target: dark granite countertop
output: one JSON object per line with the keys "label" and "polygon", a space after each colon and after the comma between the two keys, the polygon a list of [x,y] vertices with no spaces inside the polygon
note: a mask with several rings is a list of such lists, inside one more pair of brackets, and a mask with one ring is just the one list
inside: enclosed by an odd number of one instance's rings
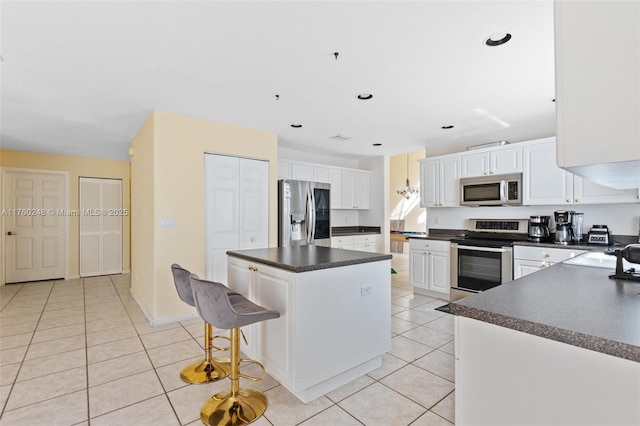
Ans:
{"label": "dark granite countertop", "polygon": [[392,254],[375,253],[315,246],[299,246],[297,247],[283,247],[227,251],[227,255],[255,262],[298,273],[352,265],[356,264],[374,262],[392,259]]}
{"label": "dark granite countertop", "polygon": [[356,235],[377,234],[381,234],[381,230],[380,227],[366,226],[350,226],[346,227],[331,227],[331,233],[332,237]]}
{"label": "dark granite countertop", "polygon": [[608,279],[609,269],[570,265],[560,263],[511,282],[451,303],[450,309],[453,314],[478,320],[591,350],[634,361],[640,362],[640,283],[636,282]]}

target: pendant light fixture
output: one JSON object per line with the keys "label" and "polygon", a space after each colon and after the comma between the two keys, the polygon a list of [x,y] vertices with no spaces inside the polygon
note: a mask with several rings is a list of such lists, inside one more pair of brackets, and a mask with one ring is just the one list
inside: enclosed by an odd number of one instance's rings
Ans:
{"label": "pendant light fixture", "polygon": [[405,187],[397,190],[397,193],[402,196],[408,200],[409,199],[413,196],[418,194],[419,190],[416,188],[410,186],[409,177],[409,155],[407,152],[406,156],[407,166],[407,176],[406,180]]}

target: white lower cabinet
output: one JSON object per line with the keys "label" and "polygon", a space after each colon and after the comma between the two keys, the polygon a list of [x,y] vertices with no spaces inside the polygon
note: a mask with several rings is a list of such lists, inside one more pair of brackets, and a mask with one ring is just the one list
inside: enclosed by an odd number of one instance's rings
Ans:
{"label": "white lower cabinet", "polygon": [[513,262],[514,280],[538,271],[554,264],[577,256],[586,252],[585,250],[580,250],[565,248],[550,248],[544,247],[522,246],[515,245],[513,249]]}
{"label": "white lower cabinet", "polygon": [[241,344],[241,350],[249,358],[262,363],[269,374],[305,404],[382,366],[382,355],[391,348],[390,309],[390,260],[386,260],[298,273],[228,256],[228,285],[234,291],[243,295],[258,305],[279,311],[279,318],[253,324],[242,328],[249,345]]}
{"label": "white lower cabinet", "polygon": [[414,287],[414,292],[438,297],[448,299],[450,291],[450,242],[446,241],[429,240],[421,239],[410,239],[409,244],[410,252],[410,285]]}
{"label": "white lower cabinet", "polygon": [[383,252],[383,242],[381,234],[367,234],[365,235],[350,235],[331,238],[331,247],[336,248],[372,252]]}

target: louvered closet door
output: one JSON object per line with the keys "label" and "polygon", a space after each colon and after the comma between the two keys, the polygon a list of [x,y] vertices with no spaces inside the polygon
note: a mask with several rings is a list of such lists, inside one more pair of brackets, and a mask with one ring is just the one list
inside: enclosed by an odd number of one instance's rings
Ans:
{"label": "louvered closet door", "polygon": [[118,273],[122,273],[122,219],[123,215],[122,206],[122,181],[114,179],[80,178],[80,275],[84,277]]}

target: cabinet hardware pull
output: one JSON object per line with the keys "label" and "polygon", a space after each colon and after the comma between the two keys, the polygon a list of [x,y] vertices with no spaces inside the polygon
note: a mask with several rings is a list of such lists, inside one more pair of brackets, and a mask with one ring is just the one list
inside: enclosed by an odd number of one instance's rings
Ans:
{"label": "cabinet hardware pull", "polygon": [[546,268],[547,266],[547,265],[544,261],[541,265],[541,268]]}
{"label": "cabinet hardware pull", "polygon": [[577,199],[573,200],[577,203],[579,202],[579,199]]}
{"label": "cabinet hardware pull", "polygon": [[550,254],[549,253],[545,253],[544,257],[546,258],[550,257]]}
{"label": "cabinet hardware pull", "polygon": [[570,199],[566,199],[566,202],[569,203],[570,201]]}

